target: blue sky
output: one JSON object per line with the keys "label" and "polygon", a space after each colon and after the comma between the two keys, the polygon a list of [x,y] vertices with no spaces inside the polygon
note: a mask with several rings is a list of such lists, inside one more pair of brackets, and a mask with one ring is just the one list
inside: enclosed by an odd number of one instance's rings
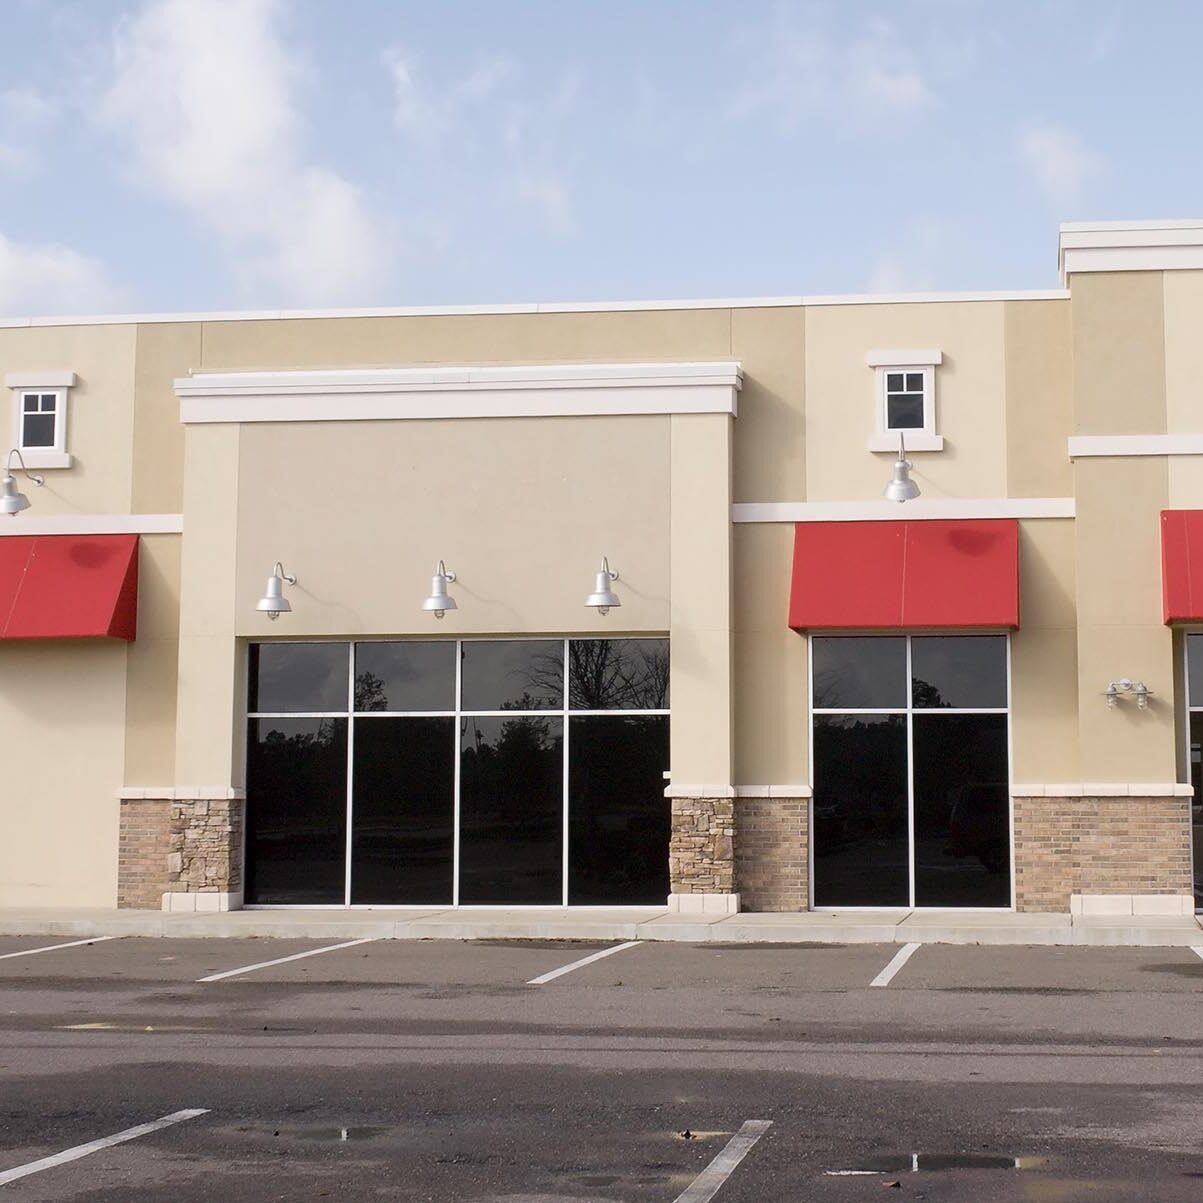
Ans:
{"label": "blue sky", "polygon": [[678,0],[2,0],[0,35],[9,69],[0,85],[0,315],[280,307],[453,304],[1056,287],[1056,228],[1059,221],[1198,216],[1203,172],[1198,151],[1203,6],[1189,0],[1144,5],[1096,0],[843,0],[837,3]]}

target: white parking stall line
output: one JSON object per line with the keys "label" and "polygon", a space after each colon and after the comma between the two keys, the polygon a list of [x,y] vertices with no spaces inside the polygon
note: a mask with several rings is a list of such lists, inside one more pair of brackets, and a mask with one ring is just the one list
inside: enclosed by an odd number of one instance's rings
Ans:
{"label": "white parking stall line", "polygon": [[749,1120],[744,1122],[739,1130],[701,1173],[676,1199],[673,1203],[709,1203],[759,1139],[772,1126],[772,1121],[762,1120]]}
{"label": "white parking stall line", "polygon": [[870,983],[870,987],[886,987],[919,947],[920,943],[908,943],[901,948],[890,961]]}
{"label": "white parking stall line", "polygon": [[35,948],[0,955],[0,959],[8,959],[63,949],[92,944],[119,938],[115,936],[98,936],[54,945]]}
{"label": "white parking stall line", "polygon": [[67,1149],[58,1153],[0,1173],[0,1186],[78,1159],[112,1146],[133,1140],[173,1125],[208,1113],[208,1108],[180,1110],[153,1121],[124,1130],[113,1135]]}
{"label": "white parking stall line", "polygon": [[640,944],[644,941],[629,941],[600,951],[575,961],[530,980],[526,984],[535,985],[541,985],[577,969],[624,950]]}
{"label": "white parking stall line", "polygon": [[369,937],[348,941],[234,969],[216,973],[196,980],[200,983],[209,983],[321,954],[377,941],[381,937]]}

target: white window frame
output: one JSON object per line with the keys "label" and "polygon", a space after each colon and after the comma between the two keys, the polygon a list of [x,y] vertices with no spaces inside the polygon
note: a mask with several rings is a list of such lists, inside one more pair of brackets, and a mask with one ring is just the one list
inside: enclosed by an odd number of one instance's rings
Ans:
{"label": "white window frame", "polygon": [[[76,373],[64,371],[8,373],[3,384],[13,392],[12,411],[12,447],[18,449],[26,466],[31,469],[56,469],[71,468],[74,459],[67,451],[69,392],[76,382]],[[55,419],[55,436],[53,445],[26,449],[23,445],[23,409],[25,396],[32,393],[41,395],[52,394],[56,396]]]}
{"label": "white window frame", "polygon": [[875,428],[868,445],[871,451],[898,452],[900,431],[888,427],[887,378],[889,373],[921,373],[923,377],[923,424],[921,428],[903,430],[907,451],[943,451],[944,441],[936,430],[936,407],[935,368],[942,363],[942,353],[939,349],[905,350],[888,349],[868,352],[866,363],[875,370]]}

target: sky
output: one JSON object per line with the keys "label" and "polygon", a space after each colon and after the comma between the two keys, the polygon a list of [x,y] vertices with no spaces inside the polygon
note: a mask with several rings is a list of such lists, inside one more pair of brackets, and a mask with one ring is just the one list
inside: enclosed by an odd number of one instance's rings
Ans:
{"label": "sky", "polygon": [[0,316],[235,309],[486,304],[1057,287],[1057,226],[1061,221],[1191,217],[1203,214],[1203,159],[1195,149],[1203,106],[1203,5],[1193,0],[836,0],[0,0],[0,39],[8,69],[0,80]]}

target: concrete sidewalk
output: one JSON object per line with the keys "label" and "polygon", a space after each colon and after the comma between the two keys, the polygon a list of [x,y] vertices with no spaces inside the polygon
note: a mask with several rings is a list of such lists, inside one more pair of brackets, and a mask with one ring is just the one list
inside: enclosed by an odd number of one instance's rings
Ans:
{"label": "concrete sidewalk", "polygon": [[0,908],[0,936],[298,937],[339,940],[367,937],[404,939],[651,940],[726,943],[921,943],[1037,945],[1203,946],[1203,928],[1195,916],[1072,916],[1068,914],[869,912],[742,913],[730,916],[678,915],[659,908],[610,910],[500,909],[243,910],[221,913],[168,913],[148,910]]}

